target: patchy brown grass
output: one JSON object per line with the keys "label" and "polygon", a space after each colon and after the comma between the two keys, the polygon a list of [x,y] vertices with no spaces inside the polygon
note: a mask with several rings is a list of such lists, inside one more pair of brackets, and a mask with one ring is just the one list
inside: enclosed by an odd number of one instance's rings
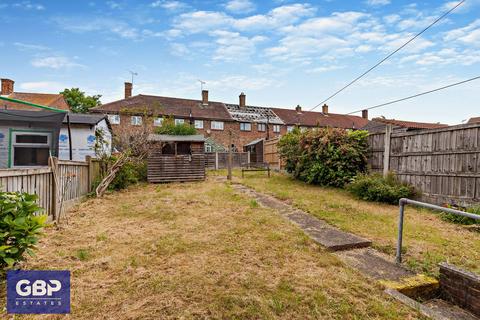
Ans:
{"label": "patchy brown grass", "polygon": [[[398,223],[398,206],[369,202],[356,199],[346,191],[341,189],[320,187],[306,184],[281,174],[274,174],[271,179],[267,179],[263,173],[250,173],[242,180],[237,170],[234,175],[238,181],[259,191],[271,194],[342,229],[371,239],[375,248],[393,256],[395,251]],[[405,215],[404,238],[405,262],[411,269],[431,275],[437,275],[439,262],[446,261],[475,272],[480,272],[480,234],[478,230],[444,221],[436,213],[429,210],[407,206]]]}
{"label": "patchy brown grass", "polygon": [[[41,242],[37,258],[29,260],[25,269],[67,269],[72,271],[72,319],[86,319],[282,319],[410,319],[417,318],[418,314],[397,303],[383,293],[381,288],[344,265],[334,256],[322,250],[295,227],[270,210],[258,206],[254,201],[234,193],[229,185],[211,180],[203,183],[144,185],[108,195],[102,199],[92,199],[85,202],[73,213],[70,224],[61,230],[49,230]],[[60,316],[20,316],[21,319],[60,319]]]}

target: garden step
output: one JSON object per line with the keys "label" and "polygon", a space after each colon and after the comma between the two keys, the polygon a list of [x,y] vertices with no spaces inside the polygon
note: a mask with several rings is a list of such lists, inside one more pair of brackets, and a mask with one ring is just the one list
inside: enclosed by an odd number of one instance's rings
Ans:
{"label": "garden step", "polygon": [[402,280],[403,279],[412,277],[416,274],[390,260],[382,254],[370,248],[362,249],[341,252],[336,254],[349,265],[359,270],[366,275],[378,280],[385,280],[393,282]]}

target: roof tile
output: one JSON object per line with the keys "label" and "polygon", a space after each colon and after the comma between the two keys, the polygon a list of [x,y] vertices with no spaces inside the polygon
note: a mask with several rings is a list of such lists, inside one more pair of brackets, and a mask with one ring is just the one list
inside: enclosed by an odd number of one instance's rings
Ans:
{"label": "roof tile", "polygon": [[146,112],[158,115],[170,115],[187,118],[192,114],[192,117],[202,119],[225,120],[233,120],[226,108],[224,103],[209,101],[208,105],[203,105],[200,100],[196,100],[176,98],[145,95],[137,95],[132,97],[108,103],[98,107],[93,108],[92,111],[108,113],[109,112],[140,112],[138,113]]}

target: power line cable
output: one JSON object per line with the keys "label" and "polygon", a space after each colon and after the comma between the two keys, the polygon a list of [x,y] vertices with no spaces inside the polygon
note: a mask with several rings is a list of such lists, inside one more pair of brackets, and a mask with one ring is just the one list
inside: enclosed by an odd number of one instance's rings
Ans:
{"label": "power line cable", "polygon": [[352,85],[359,80],[372,71],[387,60],[392,56],[409,44],[425,32],[444,18],[461,5],[467,0],[462,0],[449,10],[442,15],[416,35],[384,58],[366,71],[356,78],[327,98],[313,107],[310,111],[312,111],[318,107],[334,97]]}
{"label": "power line cable", "polygon": [[411,99],[428,94],[439,91],[456,86],[480,79],[480,75],[472,78],[455,83],[451,84],[438,88],[420,93],[403,98],[376,105],[367,108],[363,108],[359,110],[353,111],[346,114],[348,115],[363,111],[364,110],[369,110],[373,109],[378,108],[396,103]]}

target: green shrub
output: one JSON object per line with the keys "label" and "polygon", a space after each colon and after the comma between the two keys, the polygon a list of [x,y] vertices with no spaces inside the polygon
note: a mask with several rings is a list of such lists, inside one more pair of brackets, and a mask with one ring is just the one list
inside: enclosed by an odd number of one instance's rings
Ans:
{"label": "green shrub", "polygon": [[165,117],[161,126],[155,129],[155,133],[159,134],[174,135],[194,135],[196,134],[196,130],[192,125],[187,123],[181,124],[175,124],[174,118],[170,117]]}
{"label": "green shrub", "polygon": [[[480,224],[480,220],[476,220],[471,218],[461,216],[448,213],[441,213],[441,216],[442,220],[450,222],[457,224],[466,225],[471,225]],[[480,206],[474,206],[461,211],[464,211],[475,214],[480,215]],[[459,208],[454,208],[457,209]]]}
{"label": "green shrub", "polygon": [[23,260],[25,252],[32,256],[42,230],[45,225],[47,217],[46,215],[41,215],[35,216],[35,212],[42,210],[36,205],[37,196],[25,193],[11,192],[0,192],[0,268],[4,269],[12,266],[16,263]]}
{"label": "green shrub", "polygon": [[131,185],[147,180],[147,166],[145,161],[130,161],[123,165],[117,174],[112,182],[109,186],[109,190],[117,190],[124,189]]}
{"label": "green shrub", "polygon": [[279,152],[286,165],[286,170],[296,178],[309,183],[327,186],[342,187],[358,174],[366,171],[367,165],[367,152],[368,148],[366,131],[353,131],[335,128],[318,128],[302,132],[298,128],[283,136],[279,143]]}
{"label": "green shrub", "polygon": [[369,201],[383,202],[397,205],[400,198],[409,198],[415,195],[413,187],[399,182],[396,178],[394,174],[390,173],[385,179],[381,174],[365,175],[360,175],[354,178],[347,188],[352,194],[361,199]]}

